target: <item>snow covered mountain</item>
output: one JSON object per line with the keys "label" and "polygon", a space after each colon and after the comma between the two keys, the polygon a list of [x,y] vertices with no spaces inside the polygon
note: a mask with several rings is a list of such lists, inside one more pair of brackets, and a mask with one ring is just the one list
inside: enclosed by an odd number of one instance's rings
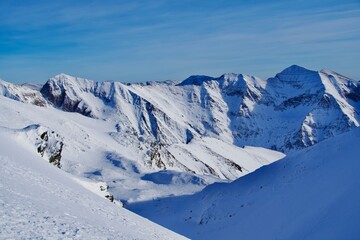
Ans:
{"label": "snow covered mountain", "polygon": [[[221,158],[222,154],[214,150],[214,141],[222,141],[218,144],[241,147],[248,145],[275,149],[286,153],[306,147],[359,126],[360,98],[360,83],[329,70],[313,71],[293,65],[271,78],[264,80],[253,76],[238,74],[225,74],[217,78],[206,76],[192,76],[182,82],[151,82],[139,84],[124,84],[117,82],[97,82],[62,74],[48,80],[39,92],[27,86],[18,86],[4,82],[0,82],[0,94],[22,102],[28,102],[41,106],[53,106],[64,111],[77,112],[90,117],[111,122],[117,130],[109,133],[120,145],[131,148],[140,154],[146,165],[154,169],[166,169],[212,175],[225,179],[235,179],[239,177],[275,160],[262,158],[257,166],[246,166],[247,163],[231,156]],[[198,154],[191,150],[193,145],[200,145],[196,146]],[[206,162],[207,158],[214,158]]]}
{"label": "snow covered mountain", "polygon": [[[192,194],[215,182],[227,182],[246,175],[265,165],[271,164],[289,154],[290,158],[305,159],[308,152],[325,151],[326,142],[337,149],[332,141],[323,141],[336,137],[347,136],[355,142],[354,135],[342,135],[347,132],[356,133],[360,118],[360,82],[345,77],[329,70],[313,71],[294,65],[284,70],[272,78],[265,80],[252,76],[240,74],[225,74],[217,78],[206,76],[192,76],[183,81],[150,82],[135,84],[125,84],[118,82],[99,82],[60,74],[50,79],[42,86],[29,84],[17,85],[0,80],[0,135],[4,143],[8,137],[14,153],[17,149],[37,155],[36,160],[43,158],[43,164],[57,171],[56,166],[73,175],[78,183],[101,196],[119,205],[123,203],[136,211],[191,237],[208,236],[213,232],[222,232],[215,225],[227,228],[225,219],[234,217],[233,203],[239,199],[230,193],[240,180],[228,185],[218,183],[194,196],[161,201],[169,210],[164,210],[154,199],[164,197]],[[277,163],[246,178],[265,172],[260,178],[263,185],[270,184],[283,173],[274,169],[282,163]],[[7,142],[0,153],[7,156],[4,166],[11,163],[3,175],[16,182],[16,178],[11,178],[11,168],[24,164],[23,160],[19,162],[7,150]],[[156,209],[183,219],[172,218],[166,223],[153,214]],[[201,201],[203,197],[207,202],[216,204],[204,209],[199,205],[194,212],[191,201]],[[13,190],[5,190],[19,196],[23,190],[11,182]],[[17,218],[8,210],[17,204],[11,206],[10,198],[4,198],[8,215]],[[219,201],[228,201],[229,205],[227,209],[217,208]],[[184,205],[174,210],[171,203],[185,200]],[[203,225],[190,233],[184,227]],[[302,173],[296,164],[289,174]],[[270,198],[267,194],[259,196],[261,204]],[[38,201],[34,206],[40,211],[51,211],[41,208]],[[274,189],[283,187],[282,183],[274,183]],[[26,192],[25,198],[34,198],[31,192]],[[254,203],[246,200],[241,208]],[[290,236],[292,232],[286,232],[277,236]],[[34,192],[40,192],[38,184],[34,186]],[[133,205],[141,201],[151,201],[144,204]],[[354,152],[349,152],[349,158],[356,156]],[[117,239],[123,233],[114,233]],[[154,208],[144,210],[144,205]],[[337,152],[329,152],[340,158]],[[75,233],[70,236],[83,237]],[[220,191],[216,186],[225,187]],[[253,187],[249,187],[249,192],[253,192]],[[221,194],[230,198],[221,198]]]}
{"label": "snow covered mountain", "polygon": [[[175,95],[184,94],[187,90],[170,83],[150,83],[146,85],[137,84],[128,86],[117,82],[104,82],[100,83],[61,74],[51,79],[41,88],[40,100],[47,103],[48,110],[54,106],[59,109],[72,112],[78,112],[86,116],[102,120],[103,124],[110,125],[112,129],[107,132],[116,143],[123,151],[118,150],[116,154],[111,154],[111,150],[104,147],[103,152],[108,152],[107,156],[122,156],[116,158],[135,160],[149,169],[156,170],[173,170],[212,176],[222,179],[235,179],[255,170],[263,165],[268,164],[284,156],[282,154],[259,148],[233,146],[232,142],[221,140],[214,134],[204,134],[194,128],[190,122],[196,123],[200,118],[210,121],[205,115],[210,115],[204,112],[197,116],[191,117],[190,107],[186,109],[187,100],[180,103],[188,116],[183,115],[174,101],[170,102],[166,91],[171,92]],[[3,83],[4,94],[12,89],[20,89],[26,93],[27,87],[25,90],[7,83]],[[19,93],[14,92],[11,96],[21,96],[13,99],[23,102],[30,102]],[[64,130],[58,128],[55,132],[61,135]],[[69,144],[65,144],[64,151],[67,151]],[[44,126],[50,126],[45,120]],[[38,122],[29,122],[29,124],[38,124]],[[151,95],[159,97],[153,99]],[[175,92],[180,89],[180,93]],[[82,138],[77,141],[82,142]],[[129,156],[128,152],[132,152]]]}
{"label": "snow covered mountain", "polygon": [[[170,82],[154,82],[142,84],[124,84],[117,82],[97,82],[61,74],[49,79],[40,91],[26,86],[19,86],[1,81],[0,86],[0,94],[22,102],[27,102],[40,106],[52,106],[70,112],[77,112],[87,116],[112,122],[117,130],[110,133],[117,142],[125,147],[133,147],[134,151],[141,152],[143,161],[149,166],[155,169],[169,169],[213,175],[225,179],[234,179],[247,173],[264,164],[270,163],[276,159],[263,159],[254,168],[230,157],[221,158],[217,157],[211,162],[204,161],[204,157],[197,156],[191,149],[192,145],[201,143],[201,147],[196,147],[208,157],[223,155],[213,150],[213,144],[208,142],[220,140],[222,145],[226,144],[238,146],[251,145],[279,150],[286,152],[306,147],[359,126],[360,98],[360,83],[328,70],[317,72],[294,65],[284,70],[276,76],[265,81],[256,77],[239,74],[225,74],[218,78],[203,76],[192,76],[180,83]],[[196,165],[185,162],[184,157],[191,159]],[[221,170],[218,165],[225,165]]]}
{"label": "snow covered mountain", "polygon": [[[360,86],[358,82],[328,70],[317,72],[293,65],[275,76],[265,81],[253,76],[238,74],[225,74],[218,78],[214,78],[206,76],[193,76],[178,84],[174,82],[167,82],[125,85],[117,82],[96,82],[61,74],[49,80],[41,89],[42,95],[53,105],[66,111],[78,112],[84,115],[102,119],[118,119],[120,132],[129,132],[164,144],[183,143],[189,143],[194,136],[215,136],[227,142],[240,146],[247,144],[279,149],[286,152],[292,149],[297,149],[309,146],[324,139],[343,132],[354,126],[359,126],[359,116]],[[18,94],[19,101],[29,101],[22,94]],[[37,97],[38,101],[44,102],[41,98]]]}
{"label": "snow covered mountain", "polygon": [[358,173],[360,150],[360,129],[354,129],[349,132],[324,141],[311,147],[290,154],[281,160],[257,170],[231,183],[218,183],[208,186],[201,192],[194,195],[168,198],[130,204],[129,209],[149,219],[192,239],[356,239],[360,234],[360,178]]}
{"label": "snow covered mountain", "polygon": [[[123,139],[119,133],[119,124],[110,120],[106,121],[87,117],[76,113],[62,111],[51,106],[43,107],[24,103],[0,96],[0,127],[13,132],[27,141],[33,152],[44,158],[48,162],[77,177],[89,179],[95,182],[104,183],[104,187],[108,188],[109,198],[113,198],[124,202],[145,200],[163,196],[189,194],[199,191],[205,186],[216,181],[222,181],[222,178],[234,178],[252,171],[266,164],[282,158],[284,154],[278,152],[257,147],[248,147],[240,148],[217,139],[209,137],[199,138],[187,144],[181,143],[166,146],[160,143],[154,146],[147,145],[145,140],[141,141],[130,133],[124,133]],[[172,166],[168,160],[168,166],[156,166],[163,161],[164,156],[169,156],[171,161],[176,155],[177,159]],[[152,163],[149,159],[153,159]]]}

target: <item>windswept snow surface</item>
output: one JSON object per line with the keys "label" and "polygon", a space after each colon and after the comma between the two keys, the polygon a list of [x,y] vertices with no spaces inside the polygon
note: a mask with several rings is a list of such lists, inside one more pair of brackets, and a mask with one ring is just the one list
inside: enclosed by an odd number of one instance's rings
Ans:
{"label": "windswept snow surface", "polygon": [[290,155],[281,160],[257,170],[231,183],[216,183],[207,187],[201,192],[191,196],[175,197],[140,203],[135,203],[128,206],[133,211],[192,239],[358,239],[360,235],[360,177],[359,173],[360,165],[360,128],[351,131]]}
{"label": "windswept snow surface", "polygon": [[87,190],[76,182],[71,175],[62,171],[47,163],[35,152],[28,148],[27,140],[7,129],[0,128],[0,213],[0,239],[7,239],[185,239],[185,238],[130,212]]}

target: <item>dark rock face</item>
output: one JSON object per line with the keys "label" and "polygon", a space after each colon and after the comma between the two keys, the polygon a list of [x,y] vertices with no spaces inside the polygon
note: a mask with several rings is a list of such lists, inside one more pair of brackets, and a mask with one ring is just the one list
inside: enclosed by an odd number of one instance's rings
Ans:
{"label": "dark rock face", "polygon": [[54,84],[54,82],[50,81],[49,81],[45,83],[45,84],[41,89],[40,91],[42,95],[46,97],[49,101],[55,105],[55,106],[60,107],[63,105],[65,98],[65,90],[63,89],[59,86]]}
{"label": "dark rock face", "polygon": [[301,105],[309,105],[311,104],[319,98],[319,95],[317,94],[302,94],[298,96],[297,96],[287,99],[284,101],[278,106],[275,109],[280,111],[285,110],[289,108],[295,108]]}
{"label": "dark rock face", "polygon": [[[85,100],[83,98],[81,94],[84,93],[90,93],[95,95],[99,97],[98,93],[95,94],[94,89],[98,84],[92,81],[87,80],[83,79],[74,78],[70,76],[64,74],[60,74],[48,80],[41,89],[40,91],[43,97],[52,105],[65,111],[72,112],[77,112],[83,115],[95,118],[98,118],[92,112],[90,104]],[[102,98],[103,102],[108,100],[104,98]]]}
{"label": "dark rock face", "polygon": [[105,196],[108,200],[109,198],[109,201],[114,202],[114,196],[110,194]]}
{"label": "dark rock face", "polygon": [[63,148],[63,142],[60,136],[54,132],[52,131],[44,131],[37,139],[37,140],[36,144],[38,153],[43,157],[48,159],[50,163],[58,167],[59,168],[61,168],[61,155]]}
{"label": "dark rock face", "polygon": [[358,84],[352,84],[349,86],[350,90],[351,91],[345,94],[347,98],[348,98],[356,102],[360,102],[360,82],[356,83]]}
{"label": "dark rock face", "polygon": [[166,166],[164,162],[162,161],[161,152],[162,145],[160,144],[152,143],[154,144],[151,144],[150,158],[150,162],[152,166],[154,164],[157,168],[162,169],[166,169]]}
{"label": "dark rock face", "polygon": [[61,108],[65,111],[72,112],[78,112],[86,116],[90,115],[89,114],[86,110],[87,109],[82,109],[78,107],[81,100],[76,98],[70,98],[63,84],[58,84],[58,82],[54,81],[48,81],[42,88],[40,91],[43,96],[56,107]]}

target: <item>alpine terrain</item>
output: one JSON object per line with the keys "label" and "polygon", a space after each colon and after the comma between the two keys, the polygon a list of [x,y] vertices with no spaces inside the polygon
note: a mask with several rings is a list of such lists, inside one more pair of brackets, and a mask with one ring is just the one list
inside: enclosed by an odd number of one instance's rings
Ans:
{"label": "alpine terrain", "polygon": [[[130,213],[121,207],[128,208],[187,237],[205,239],[225,237],[232,238],[244,237],[277,238],[335,237],[346,230],[349,237],[355,233],[356,223],[346,224],[358,215],[360,199],[356,189],[359,178],[355,173],[360,119],[360,83],[330,70],[313,71],[294,65],[265,80],[254,76],[230,73],[217,77],[197,75],[181,81],[150,82],[142,83],[98,82],[62,74],[50,78],[44,85],[30,84],[18,85],[0,80],[1,192],[2,219],[0,237],[12,238],[16,236],[39,238],[54,236],[58,238],[83,238],[99,236],[106,238],[137,238],[136,232],[141,232],[138,238],[182,238],[177,235]],[[336,219],[345,219],[331,234],[324,230],[337,224]],[[352,190],[353,199],[347,198]],[[239,233],[234,234],[235,229],[242,229]]]}

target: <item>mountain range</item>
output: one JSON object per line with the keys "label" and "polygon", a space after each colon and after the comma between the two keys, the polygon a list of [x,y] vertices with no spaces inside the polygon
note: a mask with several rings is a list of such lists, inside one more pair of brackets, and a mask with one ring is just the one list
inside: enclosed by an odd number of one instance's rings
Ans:
{"label": "mountain range", "polygon": [[[52,77],[43,85],[29,83],[20,85],[0,80],[0,133],[19,145],[19,149],[25,148],[56,167],[69,173],[86,188],[115,203],[129,208],[191,238],[208,236],[213,231],[221,233],[218,228],[209,227],[208,222],[225,228],[229,216],[235,216],[234,208],[243,209],[233,203],[238,201],[236,189],[252,192],[258,182],[246,179],[259,178],[263,187],[272,179],[281,178],[282,174],[301,175],[303,169],[296,164],[289,173],[278,169],[297,159],[307,159],[311,152],[326,151],[327,142],[331,148],[336,148],[336,141],[350,142],[345,136],[350,136],[354,143],[357,138],[348,133],[356,132],[360,122],[360,82],[329,70],[313,71],[294,65],[265,80],[251,75],[229,73],[216,77],[199,75],[191,76],[183,81],[148,82],[142,83],[99,82],[62,74]],[[200,202],[209,195],[207,210],[199,206],[197,211],[187,205],[193,202]],[[169,219],[160,214],[156,216],[156,211],[188,218],[187,223],[178,219]],[[229,209],[217,208],[220,201],[216,198],[223,195],[231,196],[220,200],[228,203]],[[155,199],[159,198],[174,199],[162,201],[168,210],[161,209]],[[175,211],[171,203],[184,199],[183,206]],[[183,229],[194,225],[206,225],[202,230],[195,227],[190,232]],[[281,188],[287,185],[280,180],[270,188]],[[244,206],[253,203],[245,198],[240,201]],[[271,198],[271,194],[267,191],[260,199]],[[179,196],[195,193],[194,197],[184,198]],[[283,235],[273,236],[291,236],[290,231]],[[337,151],[334,156],[342,157]],[[226,211],[226,217],[219,213]],[[353,157],[355,153],[351,152],[348,156]],[[330,174],[330,169],[322,175]],[[231,184],[226,183],[240,178]],[[246,220],[234,217],[241,222]],[[193,210],[193,214],[184,213]]]}
{"label": "mountain range", "polygon": [[[168,169],[213,175],[225,179],[234,179],[254,170],[253,168],[231,158],[217,155],[224,155],[213,151],[210,141],[217,141],[241,148],[247,145],[268,148],[286,153],[313,145],[323,140],[337,135],[359,126],[360,98],[360,83],[329,70],[313,71],[294,65],[279,73],[274,77],[265,80],[252,76],[240,74],[225,74],[216,78],[205,76],[192,76],[183,81],[151,82],[136,84],[124,84],[117,82],[97,82],[62,74],[50,79],[40,88],[30,85],[19,86],[5,82],[1,83],[0,94],[19,101],[45,107],[52,107],[70,112],[76,112],[89,117],[112,122],[116,130],[110,134],[118,143],[126,147],[130,146],[143,153],[141,157],[145,164],[155,169]],[[200,144],[205,155],[218,156],[213,162],[206,162],[190,150],[192,144]],[[261,159],[259,166],[273,161]],[[196,166],[189,166],[188,159],[192,162],[197,162]],[[218,169],[224,162],[227,170]],[[186,160],[178,154],[186,155]]]}

